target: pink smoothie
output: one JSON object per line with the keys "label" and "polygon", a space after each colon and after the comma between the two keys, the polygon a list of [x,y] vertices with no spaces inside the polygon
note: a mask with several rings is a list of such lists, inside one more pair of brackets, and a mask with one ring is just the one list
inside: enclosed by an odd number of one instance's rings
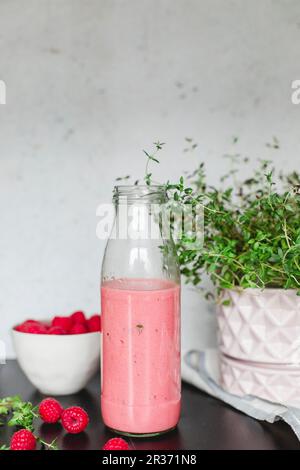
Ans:
{"label": "pink smoothie", "polygon": [[101,405],[103,418],[106,425],[116,430],[134,434],[157,433],[173,428],[179,420],[181,395],[180,362],[180,287],[171,281],[127,279],[104,282],[101,289],[102,309],[102,380]]}

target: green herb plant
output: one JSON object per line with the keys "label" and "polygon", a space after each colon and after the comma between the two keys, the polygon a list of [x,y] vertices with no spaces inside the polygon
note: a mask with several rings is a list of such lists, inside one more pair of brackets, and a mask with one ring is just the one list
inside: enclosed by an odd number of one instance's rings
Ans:
{"label": "green herb plant", "polygon": [[[223,289],[271,288],[295,289],[300,296],[300,175],[296,172],[289,174],[276,174],[271,161],[263,160],[247,178],[238,183],[239,170],[237,163],[246,164],[248,160],[235,155],[231,160],[234,164],[230,171],[221,178],[220,187],[216,188],[208,185],[203,162],[187,179],[187,184],[182,177],[178,184],[168,184],[167,189],[172,200],[183,205],[190,204],[203,211],[204,223],[204,236],[202,248],[195,251],[195,238],[184,231],[176,246],[182,272],[186,278],[196,286],[200,286],[204,274],[208,274],[219,295]],[[274,140],[274,148],[279,148],[278,140]],[[212,292],[207,292],[207,297],[211,296]]]}

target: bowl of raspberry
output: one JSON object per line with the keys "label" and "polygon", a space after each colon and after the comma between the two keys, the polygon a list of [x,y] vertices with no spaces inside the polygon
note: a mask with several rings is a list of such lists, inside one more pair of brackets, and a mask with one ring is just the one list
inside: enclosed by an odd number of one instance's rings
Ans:
{"label": "bowl of raspberry", "polygon": [[97,313],[88,319],[82,311],[77,311],[68,316],[57,316],[48,321],[28,320],[14,327],[12,331],[13,341],[18,362],[29,381],[42,393],[48,395],[65,395],[75,393],[83,389],[100,367],[100,345],[101,317]]}

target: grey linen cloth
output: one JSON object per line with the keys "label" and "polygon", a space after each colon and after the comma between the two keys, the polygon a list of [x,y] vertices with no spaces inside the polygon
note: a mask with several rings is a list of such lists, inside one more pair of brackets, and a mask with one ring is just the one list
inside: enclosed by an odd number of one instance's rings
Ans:
{"label": "grey linen cloth", "polygon": [[207,393],[221,400],[236,409],[256,419],[266,421],[272,423],[278,420],[283,420],[291,427],[300,441],[300,409],[289,407],[279,403],[274,403],[252,396],[239,397],[231,394],[223,390],[219,383],[218,365],[219,361],[218,353],[217,349],[213,348],[203,351],[193,350],[186,352],[183,356],[183,369],[182,378]]}

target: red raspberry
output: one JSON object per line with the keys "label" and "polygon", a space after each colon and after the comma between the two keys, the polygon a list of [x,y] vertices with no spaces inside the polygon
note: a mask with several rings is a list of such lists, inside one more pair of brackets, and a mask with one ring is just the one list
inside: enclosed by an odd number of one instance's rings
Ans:
{"label": "red raspberry", "polygon": [[48,330],[48,329],[45,325],[39,324],[33,324],[30,326],[28,326],[26,333],[37,334],[47,334]]}
{"label": "red raspberry", "polygon": [[47,334],[52,335],[67,335],[68,333],[67,331],[60,327],[56,326],[51,326],[53,327],[50,327],[47,333]]}
{"label": "red raspberry", "polygon": [[88,326],[88,328],[90,332],[94,332],[101,331],[101,319],[100,315],[96,314],[97,315],[93,315],[90,319],[87,320]]}
{"label": "red raspberry", "polygon": [[105,450],[129,450],[129,446],[127,442],[124,439],[120,438],[112,438],[106,442],[102,449]]}
{"label": "red raspberry", "polygon": [[27,321],[17,326],[15,329],[20,332],[34,334],[47,334],[47,327],[43,324],[39,322],[35,321]]}
{"label": "red raspberry", "polygon": [[81,334],[88,333],[88,329],[87,328],[84,324],[78,323],[76,325],[75,323],[69,332],[69,334],[73,335],[74,334]]}
{"label": "red raspberry", "polygon": [[17,331],[21,332],[25,332],[26,327],[25,323],[24,323],[17,325],[14,329]]}
{"label": "red raspberry", "polygon": [[22,451],[27,450],[35,450],[36,446],[36,439],[32,432],[26,429],[21,429],[13,434],[10,444],[10,449],[13,450],[18,451],[18,450]]}
{"label": "red raspberry", "polygon": [[57,326],[60,327],[68,332],[69,332],[73,325],[73,320],[69,317],[57,317],[59,316],[53,318],[51,325],[53,326]]}
{"label": "red raspberry", "polygon": [[27,320],[20,324],[15,327],[15,330],[19,331],[23,331],[24,330],[30,325],[40,324],[40,322],[35,320],[30,320],[32,319],[28,320]]}
{"label": "red raspberry", "polygon": [[86,319],[85,315],[83,311],[75,311],[70,317],[74,323],[86,324]]}
{"label": "red raspberry", "polygon": [[74,406],[68,408],[64,410],[62,414],[61,419],[62,424],[66,431],[72,434],[76,434],[81,432],[85,430],[89,422],[89,417],[85,410],[78,406]]}
{"label": "red raspberry", "polygon": [[63,409],[59,402],[56,399],[52,398],[46,398],[40,403],[39,408],[39,414],[42,420],[47,423],[54,423],[58,422],[60,418],[63,411]]}

